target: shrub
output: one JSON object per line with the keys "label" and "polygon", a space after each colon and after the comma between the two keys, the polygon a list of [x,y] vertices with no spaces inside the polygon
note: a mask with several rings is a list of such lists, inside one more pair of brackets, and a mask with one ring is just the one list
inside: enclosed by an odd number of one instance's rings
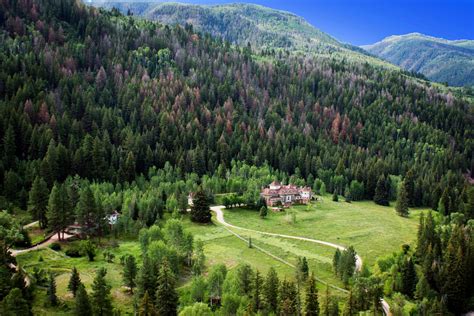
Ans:
{"label": "shrub", "polygon": [[56,251],[60,251],[61,249],[61,245],[59,243],[55,242],[54,242],[49,246],[52,250]]}
{"label": "shrub", "polygon": [[65,252],[66,255],[70,257],[75,258],[82,257],[83,255],[80,250],[80,249],[77,248],[76,247],[68,249]]}
{"label": "shrub", "polygon": [[84,240],[82,241],[81,242],[81,252],[88,257],[89,261],[94,261],[94,260],[96,253],[96,247],[92,241],[90,240]]}

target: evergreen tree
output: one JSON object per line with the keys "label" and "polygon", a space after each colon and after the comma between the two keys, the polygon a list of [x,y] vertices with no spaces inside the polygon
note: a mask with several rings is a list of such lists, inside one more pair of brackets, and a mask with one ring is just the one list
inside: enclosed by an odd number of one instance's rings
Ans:
{"label": "evergreen tree", "polygon": [[77,289],[75,298],[74,311],[73,311],[75,316],[79,316],[92,315],[92,308],[90,302],[89,297],[85,288],[83,284],[79,284],[78,288]]}
{"label": "evergreen tree", "polygon": [[54,276],[51,272],[49,275],[49,280],[48,284],[47,293],[48,301],[51,306],[57,306],[58,304],[58,299],[56,293],[56,284]]}
{"label": "evergreen tree", "polygon": [[377,204],[384,206],[388,206],[389,204],[389,199],[388,201],[389,195],[389,189],[386,184],[388,184],[384,175],[382,174],[379,178],[377,182],[377,183],[374,196],[374,202]]}
{"label": "evergreen tree", "polygon": [[46,182],[40,177],[36,177],[32,185],[29,195],[28,209],[33,216],[33,218],[38,219],[40,228],[45,229],[47,226],[47,221],[46,214],[48,206],[49,192]]}
{"label": "evergreen tree", "polygon": [[418,281],[413,260],[410,258],[405,258],[402,265],[401,270],[402,285],[402,289],[401,292],[411,298],[412,298],[416,289],[416,286]]}
{"label": "evergreen tree", "polygon": [[149,295],[147,290],[145,293],[140,303],[138,314],[140,316],[155,316],[157,315],[155,307],[152,300]]}
{"label": "evergreen tree", "polygon": [[21,290],[17,288],[13,288],[5,298],[3,299],[1,309],[2,307],[2,315],[7,316],[27,316],[31,314],[30,309],[28,302],[24,298]]}
{"label": "evergreen tree", "polygon": [[95,198],[91,189],[89,185],[86,185],[80,192],[80,196],[76,207],[77,221],[84,229],[88,234],[92,234],[93,230],[96,226],[95,217],[97,210],[97,204]]}
{"label": "evergreen tree", "polygon": [[209,206],[209,202],[208,198],[206,194],[201,187],[194,195],[193,204],[191,208],[191,220],[195,222],[202,223],[209,223],[211,220],[211,212]]}
{"label": "evergreen tree", "polygon": [[253,310],[254,312],[258,312],[261,308],[263,306],[261,306],[262,278],[259,271],[257,270],[255,274],[254,284],[253,289],[253,296],[252,294],[253,302]]}
{"label": "evergreen tree", "polygon": [[341,257],[341,252],[339,248],[337,248],[334,255],[333,260],[333,266],[334,272],[337,276],[339,272],[340,259]]}
{"label": "evergreen tree", "polygon": [[451,212],[451,199],[448,188],[446,188],[443,192],[439,201],[438,206],[438,210],[441,214],[445,215],[449,215]]}
{"label": "evergreen tree", "polygon": [[9,124],[8,127],[5,132],[3,139],[3,156],[4,168],[7,170],[11,168],[12,170],[15,166],[16,154],[16,146],[15,135],[14,131],[13,126]]}
{"label": "evergreen tree", "polygon": [[61,236],[60,233],[63,227],[62,216],[61,214],[62,210],[62,200],[60,194],[59,184],[55,183],[52,189],[49,197],[48,206],[47,217],[49,226],[52,230],[58,234],[58,239],[61,240]]}
{"label": "evergreen tree", "polygon": [[267,215],[267,208],[264,206],[263,206],[260,208],[259,215],[262,219],[266,217]]}
{"label": "evergreen tree", "polygon": [[143,297],[145,292],[148,292],[150,297],[154,301],[155,297],[157,282],[157,272],[154,267],[151,261],[146,254],[143,258],[143,262],[141,268],[139,269],[136,282],[137,286],[138,297]]}
{"label": "evergreen tree", "polygon": [[[470,279],[466,274],[465,259],[462,249],[462,246],[457,244],[456,238],[453,236],[457,233],[454,230],[448,244],[444,258],[445,263],[443,278],[442,293],[447,296],[447,303],[449,310],[453,311],[457,314],[462,312],[464,307],[464,301],[466,294],[466,285],[465,281]],[[454,228],[456,229],[461,230],[458,228]]]}
{"label": "evergreen tree", "polygon": [[405,182],[402,182],[398,194],[395,208],[397,212],[399,215],[404,217],[408,216],[409,212],[409,211],[408,207],[409,203]]}
{"label": "evergreen tree", "polygon": [[278,306],[278,299],[279,281],[278,276],[274,268],[272,266],[268,271],[263,287],[263,298],[266,308],[269,312],[276,313]]}
{"label": "evergreen tree", "polygon": [[336,190],[335,189],[332,197],[332,201],[337,202],[339,201],[338,194]]}
{"label": "evergreen tree", "polygon": [[316,284],[316,281],[313,273],[312,273],[308,280],[306,292],[305,306],[304,311],[305,309],[305,315],[308,316],[318,316],[320,312],[320,310],[318,298],[318,292]]}
{"label": "evergreen tree", "polygon": [[175,288],[175,281],[174,276],[171,270],[167,261],[165,260],[162,265],[158,277],[158,284],[156,292],[156,307],[158,315],[177,315],[178,298]]}
{"label": "evergreen tree", "polygon": [[298,282],[300,283],[306,281],[308,277],[309,273],[309,269],[306,257],[299,257],[298,260],[298,262],[296,266],[296,277]]}
{"label": "evergreen tree", "polygon": [[354,304],[354,300],[352,290],[351,290],[347,299],[347,301],[344,307],[343,315],[346,316],[353,316],[356,312]]}
{"label": "evergreen tree", "polygon": [[71,204],[69,198],[64,185],[62,185],[55,183],[50,194],[48,204],[48,209],[47,213],[48,225],[54,232],[58,234],[58,239],[61,240],[61,231],[64,236],[64,230],[72,223],[74,219]]}
{"label": "evergreen tree", "polygon": [[77,290],[82,283],[78,272],[76,268],[77,267],[73,267],[68,285],[68,290],[72,292],[73,296],[77,296],[76,295]]}
{"label": "evergreen tree", "polygon": [[280,287],[278,299],[279,301],[279,314],[283,316],[288,315],[295,315],[299,314],[298,305],[298,292],[295,283],[290,281],[284,280]]}
{"label": "evergreen tree", "polygon": [[327,283],[326,288],[325,295],[324,308],[323,315],[326,316],[330,316],[331,306],[330,307],[331,299],[331,298],[329,290],[329,286]]}
{"label": "evergreen tree", "polygon": [[403,183],[406,192],[407,206],[407,207],[411,207],[416,205],[415,200],[415,176],[414,172],[412,167],[412,169],[408,170],[405,176]]}
{"label": "evergreen tree", "polygon": [[136,285],[135,278],[136,280],[137,271],[137,267],[135,259],[136,258],[132,255],[128,255],[125,260],[124,265],[123,277],[125,285],[130,288],[130,290],[133,294],[133,289]]}
{"label": "evergreen tree", "polygon": [[237,274],[238,286],[242,295],[250,295],[252,290],[252,286],[253,272],[251,266],[247,264],[241,264],[237,269]]}
{"label": "evergreen tree", "polygon": [[100,268],[97,273],[92,285],[93,292],[92,295],[92,304],[93,314],[99,316],[104,316],[113,315],[113,311],[110,294],[111,288],[107,283],[105,279],[107,272],[106,268]]}

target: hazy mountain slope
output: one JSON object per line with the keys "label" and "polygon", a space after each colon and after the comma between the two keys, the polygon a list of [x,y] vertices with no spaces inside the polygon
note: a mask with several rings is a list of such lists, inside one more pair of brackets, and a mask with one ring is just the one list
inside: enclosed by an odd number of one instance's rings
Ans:
{"label": "hazy mountain slope", "polygon": [[363,46],[367,51],[390,62],[400,66],[406,70],[418,72],[423,74],[431,80],[441,82],[447,82],[451,85],[460,86],[474,84],[474,41],[470,40],[463,40],[451,41],[432,37],[417,33],[413,33],[405,35],[388,37],[381,41],[372,45]]}
{"label": "hazy mountain slope", "polygon": [[138,15],[151,20],[155,20],[165,24],[178,24],[183,25],[187,23],[192,24],[197,31],[208,33],[216,37],[220,37],[234,44],[243,45],[250,43],[253,47],[264,48],[283,48],[324,52],[347,51],[365,54],[360,48],[340,42],[329,35],[314,27],[302,18],[289,12],[277,10],[258,5],[250,4],[199,5],[176,3],[163,3],[109,2],[103,3],[94,0],[93,5],[102,6],[108,8],[115,7],[124,13],[130,10],[134,15]]}

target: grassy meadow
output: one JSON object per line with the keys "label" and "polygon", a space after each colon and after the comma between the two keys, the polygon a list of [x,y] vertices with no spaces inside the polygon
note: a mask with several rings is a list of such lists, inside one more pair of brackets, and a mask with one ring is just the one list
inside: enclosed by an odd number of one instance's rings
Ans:
{"label": "grassy meadow", "polygon": [[[348,203],[344,202],[333,202],[328,195],[307,206],[296,206],[280,212],[269,211],[266,219],[261,219],[256,211],[243,208],[229,209],[225,210],[225,220],[231,224],[261,231],[313,238],[331,242],[346,246],[353,245],[365,264],[372,265],[377,258],[399,250],[401,245],[405,243],[411,244],[415,241],[419,215],[422,210],[412,210],[408,218],[399,217],[392,207],[383,207],[368,201]],[[101,267],[107,267],[107,279],[112,288],[114,302],[125,315],[133,312],[133,298],[122,284],[120,257],[126,254],[132,254],[136,256],[140,265],[140,248],[137,240],[120,240],[116,243],[104,239],[94,262],[89,262],[86,257],[72,258],[65,255],[64,251],[78,242],[64,242],[61,252],[47,248],[18,255],[17,259],[20,265],[32,274],[35,267],[55,272],[58,296],[63,303],[63,309],[50,309],[44,306],[46,292],[44,288],[37,288],[34,309],[36,315],[68,315],[74,299],[67,289],[71,268],[76,265],[82,279],[89,291],[97,269]],[[248,243],[236,237],[213,218],[213,223],[208,225],[194,224],[186,216],[183,220],[185,229],[193,234],[195,239],[203,240],[208,268],[216,263],[225,263],[229,269],[233,269],[240,263],[248,263],[265,275],[270,267],[274,267],[282,278],[292,279],[296,276],[293,268],[254,248],[249,248]],[[333,275],[332,267],[333,248],[309,242],[264,235],[237,229],[231,230],[246,239],[251,237],[253,244],[292,264],[296,264],[298,257],[306,256],[310,269],[320,279],[336,286],[343,287],[342,282]],[[191,279],[190,271],[184,271],[178,280],[180,289],[186,287]],[[116,256],[113,263],[106,262],[103,256],[103,250],[109,250]],[[34,226],[29,229],[36,240],[43,234],[40,229]],[[330,290],[335,295],[345,295],[335,290]],[[319,282],[320,291],[324,291],[325,286]]]}

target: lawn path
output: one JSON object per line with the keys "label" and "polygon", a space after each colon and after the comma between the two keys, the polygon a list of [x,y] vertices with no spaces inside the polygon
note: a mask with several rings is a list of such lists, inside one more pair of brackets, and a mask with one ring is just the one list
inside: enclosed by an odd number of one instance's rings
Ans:
{"label": "lawn path", "polygon": [[[228,228],[232,228],[240,230],[252,232],[264,235],[298,240],[311,242],[328,246],[334,248],[342,250],[346,250],[345,246],[338,245],[333,243],[315,239],[304,237],[273,233],[260,231],[238,226],[233,225],[225,221],[223,209],[226,207],[222,205],[219,205],[210,207],[210,208],[216,215],[217,221],[221,224]],[[391,315],[390,310],[389,304],[382,298],[380,302],[381,304],[385,315]],[[356,270],[361,272],[362,266],[362,258],[356,254]],[[242,239],[241,236],[229,230],[233,234]],[[270,255],[278,260],[282,261],[283,259],[278,258],[271,254]]]}

